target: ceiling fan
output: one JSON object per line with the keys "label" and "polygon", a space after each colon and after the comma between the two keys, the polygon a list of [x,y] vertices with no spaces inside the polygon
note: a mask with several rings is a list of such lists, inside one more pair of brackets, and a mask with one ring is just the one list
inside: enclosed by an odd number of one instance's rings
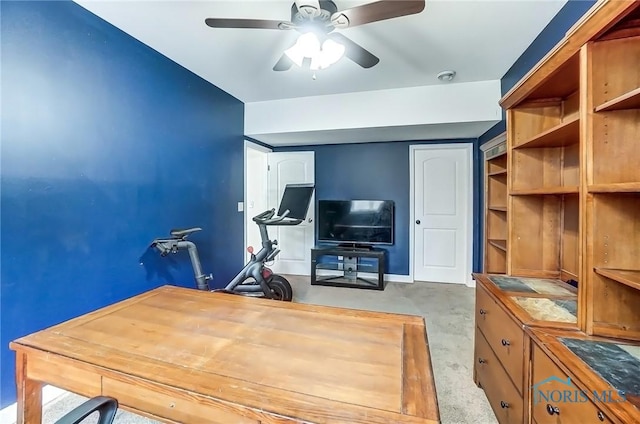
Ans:
{"label": "ceiling fan", "polygon": [[333,0],[296,0],[291,7],[291,17],[289,21],[227,18],[205,18],[206,25],[213,28],[235,28],[285,30],[296,30],[301,34],[296,43],[284,52],[273,68],[274,71],[287,71],[294,64],[301,66],[308,63],[311,70],[323,69],[336,62],[344,55],[364,68],[371,68],[379,62],[379,58],[350,39],[334,30],[348,28],[370,23],[419,13],[424,10],[426,0],[394,0],[378,1],[339,11]]}

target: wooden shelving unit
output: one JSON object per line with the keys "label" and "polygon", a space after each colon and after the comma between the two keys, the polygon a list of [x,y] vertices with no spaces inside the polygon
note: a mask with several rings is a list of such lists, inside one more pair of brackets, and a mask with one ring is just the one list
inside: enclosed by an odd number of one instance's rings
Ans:
{"label": "wooden shelving unit", "polygon": [[578,328],[590,335],[640,340],[640,6],[640,2],[600,0],[593,8],[588,16],[571,30],[565,39],[500,101],[507,111],[508,201],[507,274],[526,277],[540,277],[577,280],[579,284]]}
{"label": "wooden shelving unit", "polygon": [[595,335],[640,340],[640,165],[640,66],[640,31],[636,36],[595,41],[583,47],[583,54],[586,65],[591,71],[587,76],[587,90],[584,107],[595,112],[586,114],[585,155],[587,159],[585,176],[587,191],[583,205],[586,219],[586,242],[584,280],[587,312],[584,326],[587,333]]}
{"label": "wooden shelving unit", "polygon": [[507,252],[507,168],[506,141],[506,134],[502,134],[485,145],[485,237],[484,250],[485,254],[484,267],[485,272],[499,274],[506,272]]}
{"label": "wooden shelving unit", "polygon": [[511,275],[545,278],[570,279],[579,274],[579,264],[578,240],[580,236],[579,223],[580,181],[580,94],[579,90],[567,92],[568,87],[578,87],[580,67],[573,64],[564,68],[564,81],[574,81],[556,91],[549,86],[547,99],[528,99],[521,104],[507,111],[508,127],[508,151],[510,166],[508,207],[510,212],[508,245],[510,259],[507,265],[507,273]]}
{"label": "wooden shelving unit", "polygon": [[[508,155],[509,159],[508,192],[509,228],[507,273],[516,276],[539,277],[577,280],[580,284],[579,328],[591,335],[640,340],[640,286],[637,279],[640,274],[640,150],[640,30],[632,36],[595,39],[587,43],[567,61],[580,64],[560,67],[563,79],[583,83],[582,88],[568,94],[565,85],[554,91],[554,83],[542,91],[543,84],[534,92],[536,97],[526,98],[508,109]],[[546,93],[550,98],[539,98],[541,92]],[[557,73],[549,82],[560,78]]]}
{"label": "wooden shelving unit", "polygon": [[[495,272],[490,257],[496,251],[506,257],[507,287],[512,290],[519,279],[533,277],[538,282],[558,286],[577,285],[577,299],[571,304],[576,318],[563,328],[579,336],[615,343],[624,340],[635,348],[640,347],[640,1],[600,0],[567,34],[565,38],[500,100],[507,116],[507,173],[500,173],[507,186],[506,212],[496,211],[502,204],[490,199],[486,211],[488,228],[499,213],[508,217],[506,232],[485,234],[485,273]],[[540,355],[531,355],[535,342],[526,338],[516,347],[512,342],[506,356],[500,344],[481,338],[476,345],[476,353],[482,354],[488,342],[501,370],[508,370],[517,358],[531,358],[520,372],[510,373],[511,381],[530,388],[535,386],[529,366],[535,371],[542,361]],[[548,422],[547,410],[534,408],[530,392],[525,391],[517,402],[526,408],[522,420],[501,416],[503,404],[487,395],[500,422]],[[616,423],[640,422],[640,403],[607,404],[603,420]],[[548,358],[570,375],[578,367],[574,362],[547,350]],[[582,412],[563,405],[562,422],[591,421]],[[518,314],[517,309],[496,295],[491,297],[513,318]],[[594,390],[592,370],[581,377],[587,392]],[[485,376],[482,387],[490,387],[500,379]],[[479,309],[480,318],[487,320],[485,308]],[[549,301],[543,294],[536,294],[540,302]],[[482,274],[480,281],[491,277]]]}

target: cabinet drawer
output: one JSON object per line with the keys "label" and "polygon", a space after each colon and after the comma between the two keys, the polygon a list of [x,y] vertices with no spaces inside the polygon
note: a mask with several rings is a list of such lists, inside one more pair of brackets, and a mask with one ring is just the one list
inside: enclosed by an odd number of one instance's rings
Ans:
{"label": "cabinet drawer", "polygon": [[508,423],[522,423],[524,419],[523,399],[514,386],[509,377],[481,332],[476,327],[475,342],[475,362],[476,374],[479,384],[483,389],[498,420],[501,424]]}
{"label": "cabinet drawer", "polygon": [[483,334],[496,355],[509,375],[519,393],[523,393],[524,345],[524,334],[521,326],[502,309],[490,296],[482,286],[478,283],[476,291],[476,324]]}
{"label": "cabinet drawer", "polygon": [[538,346],[534,344],[532,355],[532,375],[531,404],[533,420],[538,424],[585,423],[612,423],[605,414],[597,405],[590,401],[586,396],[569,378]]}

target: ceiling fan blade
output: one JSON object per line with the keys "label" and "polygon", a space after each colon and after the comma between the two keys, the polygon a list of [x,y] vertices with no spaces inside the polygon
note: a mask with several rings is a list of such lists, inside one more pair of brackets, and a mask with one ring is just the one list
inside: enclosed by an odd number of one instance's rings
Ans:
{"label": "ceiling fan blade", "polygon": [[293,62],[284,52],[278,61],[274,66],[273,69],[275,71],[286,71],[290,69],[293,64]]}
{"label": "ceiling fan blade", "polygon": [[379,63],[379,58],[345,36],[339,33],[331,33],[328,37],[345,46],[345,56],[364,68],[370,68]]}
{"label": "ceiling fan blade", "polygon": [[378,1],[347,9],[334,13],[331,18],[332,24],[337,28],[343,28],[355,26],[419,13],[423,11],[425,7],[425,0],[387,0],[385,1]]}
{"label": "ceiling fan blade", "polygon": [[296,27],[293,23],[284,21],[270,20],[248,19],[220,18],[208,18],[204,21],[209,27],[218,28],[238,28],[261,29],[268,29],[287,30]]}

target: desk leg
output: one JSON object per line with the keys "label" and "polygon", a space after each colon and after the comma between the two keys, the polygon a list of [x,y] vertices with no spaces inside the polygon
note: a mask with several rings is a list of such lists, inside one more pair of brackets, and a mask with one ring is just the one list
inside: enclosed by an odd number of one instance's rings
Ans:
{"label": "desk leg", "polygon": [[17,395],[17,424],[41,424],[42,420],[42,383],[34,380],[30,380],[27,375],[27,355],[17,350],[16,355],[16,373]]}

